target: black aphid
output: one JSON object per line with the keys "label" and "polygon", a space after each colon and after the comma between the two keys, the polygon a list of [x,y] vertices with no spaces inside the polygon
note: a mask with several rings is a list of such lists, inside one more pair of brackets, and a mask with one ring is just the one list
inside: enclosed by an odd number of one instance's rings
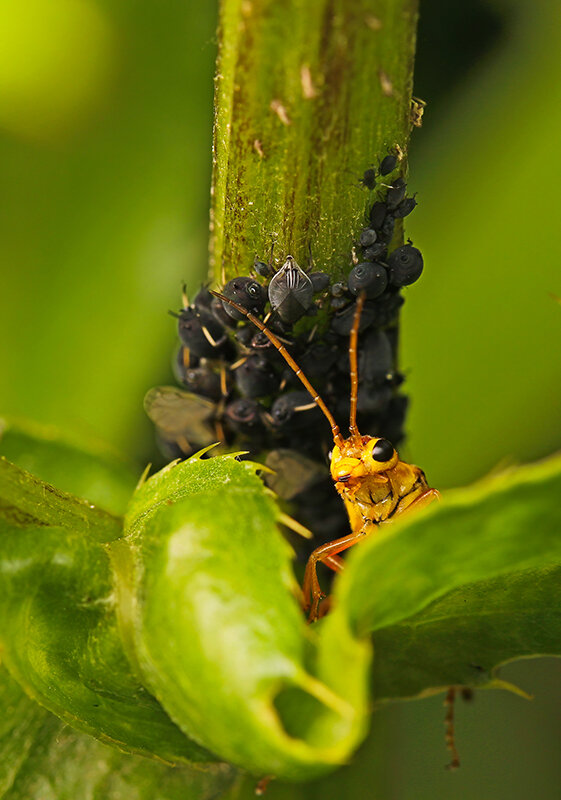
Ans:
{"label": "black aphid", "polygon": [[393,216],[396,218],[403,218],[409,215],[413,210],[417,204],[415,197],[405,197],[393,211]]}
{"label": "black aphid", "polygon": [[[266,290],[256,281],[249,277],[237,277],[227,282],[222,292],[225,297],[234,301],[247,310],[256,315],[262,314],[265,306],[267,297]],[[222,302],[224,310],[232,319],[239,320],[244,320],[243,315],[229,304]]]}
{"label": "black aphid", "polygon": [[278,377],[272,368],[268,359],[263,355],[259,353],[252,353],[241,363],[234,369],[236,386],[242,395],[249,398],[262,397],[269,395],[278,388],[280,381]]}
{"label": "black aphid", "polygon": [[381,201],[375,202],[371,208],[369,215],[371,226],[373,228],[377,231],[381,229],[383,223],[387,213],[387,207],[385,203]]}
{"label": "black aphid", "polygon": [[379,241],[368,247],[363,250],[363,257],[365,261],[373,261],[380,260],[384,261],[387,254],[387,242],[383,241]]}
{"label": "black aphid", "polygon": [[365,228],[361,233],[359,239],[360,245],[363,247],[368,247],[372,245],[376,242],[377,236],[376,230],[372,228]]}
{"label": "black aphid", "polygon": [[419,278],[422,273],[424,264],[421,252],[410,244],[406,244],[398,248],[392,252],[388,259],[389,277],[390,282],[393,286],[400,287],[412,284]]}
{"label": "black aphid", "polygon": [[[331,320],[331,329],[340,336],[348,337],[351,331],[353,324],[356,307],[354,302],[345,308],[345,309],[334,314]],[[360,321],[359,331],[362,331],[371,325],[375,317],[375,312],[367,303],[363,309]]]}
{"label": "black aphid", "polygon": [[183,345],[196,356],[209,358],[216,357],[224,350],[228,348],[229,342],[222,326],[209,311],[202,308],[198,311],[192,307],[188,307],[181,310],[178,314],[169,312],[178,319],[178,334]]}
{"label": "black aphid", "polygon": [[395,219],[392,214],[388,213],[385,218],[383,223],[379,231],[379,239],[389,244],[393,237],[395,223]]}
{"label": "black aphid", "polygon": [[224,418],[227,423],[235,432],[246,435],[249,435],[263,426],[262,419],[262,414],[263,410],[259,403],[253,400],[246,398],[238,398],[227,405],[224,414]]}
{"label": "black aphid", "polygon": [[349,290],[353,295],[357,296],[364,291],[368,299],[374,299],[382,294],[386,288],[388,281],[388,277],[385,267],[374,262],[363,262],[354,266],[349,274],[348,283]]}
{"label": "black aphid", "polygon": [[381,176],[385,176],[389,174],[396,168],[398,161],[397,156],[389,154],[384,157],[381,162],[379,166],[379,172]]}
{"label": "black aphid", "polygon": [[254,268],[257,273],[262,277],[266,278],[270,278],[274,274],[274,270],[271,264],[258,260],[254,261]]}
{"label": "black aphid", "polygon": [[286,432],[304,429],[322,420],[321,412],[318,414],[319,409],[311,399],[307,392],[299,391],[293,391],[282,395],[275,400],[271,408],[270,415],[271,423],[275,429],[280,429]]}
{"label": "black aphid", "polygon": [[319,272],[309,273],[309,277],[312,283],[313,289],[314,294],[319,293],[325,291],[328,287],[330,283],[330,277],[327,273]]}
{"label": "black aphid", "polygon": [[392,381],[393,373],[394,355],[389,337],[385,331],[372,329],[364,335],[358,359],[359,372],[361,384],[371,389]]}
{"label": "black aphid", "polygon": [[345,283],[339,281],[332,284],[331,289],[331,295],[336,298],[343,297],[346,293],[347,288]]}
{"label": "black aphid", "polygon": [[222,394],[220,374],[216,372],[207,364],[194,367],[185,365],[184,360],[185,348],[180,348],[174,363],[174,371],[177,381],[193,393],[218,401]]}
{"label": "black aphid", "polygon": [[363,177],[361,180],[361,182],[367,189],[372,190],[376,187],[376,171],[374,168],[370,168],[365,171]]}
{"label": "black aphid", "polygon": [[403,178],[399,177],[393,181],[392,186],[388,191],[386,197],[386,203],[389,210],[395,209],[405,197],[407,186]]}

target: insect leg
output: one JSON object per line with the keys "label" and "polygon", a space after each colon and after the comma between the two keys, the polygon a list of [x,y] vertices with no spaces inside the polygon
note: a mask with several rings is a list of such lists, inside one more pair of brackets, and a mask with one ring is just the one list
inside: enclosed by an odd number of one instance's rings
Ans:
{"label": "insect leg", "polygon": [[417,511],[425,507],[435,500],[440,499],[440,492],[432,487],[424,491],[420,494],[412,499],[409,503],[406,502],[408,497],[407,495],[401,500],[392,516],[392,519],[399,515],[401,516],[410,511]]}
{"label": "insect leg", "polygon": [[451,754],[451,760],[447,767],[450,770],[456,770],[460,765],[460,761],[458,752],[455,743],[454,718],[454,707],[456,691],[455,687],[449,687],[444,703],[446,713],[444,722],[445,728],[445,739],[446,745]]}
{"label": "insect leg", "polygon": [[322,563],[323,563],[335,572],[342,572],[344,568],[344,561],[339,556],[335,555],[330,555],[324,559]]}
{"label": "insect leg", "polygon": [[318,562],[325,563],[331,568],[339,571],[341,567],[340,559],[333,559],[336,555],[354,545],[368,535],[365,531],[359,531],[320,546],[313,551],[308,560],[304,576],[303,591],[305,610],[310,609],[309,621],[316,621],[318,614],[318,607],[323,595],[318,579],[316,566]]}

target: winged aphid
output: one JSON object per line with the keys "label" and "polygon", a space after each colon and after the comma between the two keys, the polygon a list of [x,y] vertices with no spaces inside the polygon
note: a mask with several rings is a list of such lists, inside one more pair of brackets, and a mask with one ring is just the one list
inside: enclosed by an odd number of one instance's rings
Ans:
{"label": "winged aphid", "polygon": [[284,264],[273,276],[268,286],[268,295],[271,307],[278,315],[282,321],[288,324],[293,324],[306,314],[313,301],[314,287],[311,279],[300,267],[292,256],[287,256]]}

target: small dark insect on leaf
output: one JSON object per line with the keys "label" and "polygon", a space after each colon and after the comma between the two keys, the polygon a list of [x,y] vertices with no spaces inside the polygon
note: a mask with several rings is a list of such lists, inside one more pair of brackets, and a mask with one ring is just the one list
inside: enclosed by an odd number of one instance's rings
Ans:
{"label": "small dark insect on leaf", "polygon": [[[356,304],[352,303],[343,310],[333,315],[331,322],[331,329],[340,336],[348,337],[352,329],[355,316]],[[376,315],[375,310],[369,306],[365,306],[360,319],[360,331],[364,330],[371,325]]]}
{"label": "small dark insect on leaf", "polygon": [[413,210],[417,204],[415,197],[405,197],[393,211],[393,216],[396,218],[403,218],[409,215]]}
{"label": "small dark insect on leaf", "polygon": [[386,332],[374,329],[367,332],[364,337],[363,345],[359,354],[359,369],[362,383],[370,389],[386,383],[393,367],[394,357],[390,341]]}
{"label": "small dark insect on leaf", "polygon": [[258,275],[265,278],[270,278],[274,271],[272,265],[268,263],[258,260],[254,261],[254,268]]}
{"label": "small dark insect on leaf", "polygon": [[400,287],[412,284],[419,278],[422,273],[424,264],[421,252],[410,244],[406,244],[398,248],[392,252],[388,259],[389,275],[390,282],[393,286]]}
{"label": "small dark insect on leaf", "polygon": [[287,432],[299,430],[317,422],[322,421],[321,413],[316,405],[311,399],[308,393],[301,391],[293,391],[280,396],[276,399],[271,408],[270,416],[274,427]]}
{"label": "small dark insect on leaf", "polygon": [[185,348],[180,348],[174,363],[174,370],[175,376],[179,383],[195,394],[204,396],[217,401],[221,397],[220,375],[214,371],[207,365],[195,366],[190,366],[185,364]]}
{"label": "small dark insect on leaf", "polygon": [[380,239],[387,243],[391,242],[393,236],[395,223],[395,219],[392,214],[388,213],[385,218],[383,223],[380,229],[379,234]]}
{"label": "small dark insect on leaf", "polygon": [[379,171],[380,175],[385,176],[389,174],[396,168],[398,161],[396,156],[391,154],[384,157],[379,166]]}
{"label": "small dark insect on leaf", "polygon": [[364,185],[363,186],[370,190],[374,189],[376,185],[376,171],[374,168],[370,168],[365,171],[363,177],[360,182]]}
{"label": "small dark insect on leaf", "polygon": [[361,232],[359,240],[361,247],[368,247],[372,245],[376,242],[377,236],[376,231],[372,228],[366,228]]}
{"label": "small dark insect on leaf", "polygon": [[[228,281],[223,290],[224,297],[234,301],[251,313],[258,315],[262,313],[264,309],[267,297],[266,290],[256,281],[249,277],[241,276]],[[224,311],[233,319],[238,320],[244,320],[243,315],[233,307],[228,304],[223,302]]]}
{"label": "small dark insect on leaf", "polygon": [[346,294],[346,289],[347,289],[346,285],[342,282],[335,282],[331,288],[331,292],[332,296],[337,298],[342,297]]}
{"label": "small dark insect on leaf", "polygon": [[254,400],[246,398],[238,398],[232,402],[226,407],[224,415],[225,420],[235,432],[246,435],[254,432],[256,428],[262,427],[262,407]]}
{"label": "small dark insect on leaf", "polygon": [[178,314],[172,313],[178,320],[178,332],[181,342],[193,355],[203,358],[217,357],[221,350],[229,344],[222,326],[208,310],[202,308],[198,311],[192,307],[183,308]]}
{"label": "small dark insect on leaf", "polygon": [[386,203],[389,210],[395,209],[405,197],[407,186],[403,178],[399,177],[394,180],[392,186],[388,191],[386,197]]}
{"label": "small dark insect on leaf", "polygon": [[236,384],[240,392],[246,397],[252,398],[265,396],[277,390],[280,380],[271,367],[270,363],[266,357],[259,353],[255,353],[248,356],[235,370],[235,378]]}
{"label": "small dark insect on leaf", "polygon": [[325,291],[328,287],[330,283],[330,277],[327,273],[319,272],[309,273],[309,277],[312,283],[313,289],[314,294]]}
{"label": "small dark insect on leaf", "polygon": [[371,226],[378,232],[381,228],[387,213],[387,207],[385,203],[381,201],[378,201],[373,204],[369,214]]}
{"label": "small dark insect on leaf", "polygon": [[369,247],[364,249],[363,253],[363,257],[365,261],[373,261],[380,260],[384,261],[387,254],[387,243],[383,241],[376,242]]}
{"label": "small dark insect on leaf", "polygon": [[349,290],[353,295],[357,296],[364,291],[368,299],[373,299],[381,295],[386,288],[388,281],[386,269],[381,265],[374,262],[363,262],[354,266],[349,274],[348,283]]}

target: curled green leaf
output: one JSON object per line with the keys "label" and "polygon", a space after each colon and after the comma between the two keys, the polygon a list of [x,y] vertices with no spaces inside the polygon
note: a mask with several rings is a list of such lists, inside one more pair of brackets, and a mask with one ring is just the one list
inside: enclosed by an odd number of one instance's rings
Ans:
{"label": "curled green leaf", "polygon": [[[137,491],[126,518],[126,540],[110,545],[121,588],[120,612],[122,628],[146,684],[178,725],[191,737],[223,758],[256,774],[273,774],[294,780],[312,777],[346,761],[364,731],[365,679],[360,684],[362,691],[338,692],[316,672],[317,631],[307,626],[298,603],[299,592],[291,568],[292,553],[275,526],[279,510],[255,473],[256,465],[227,456],[203,460],[196,457],[161,471]],[[367,657],[360,662],[364,678]]]}
{"label": "curled green leaf", "polygon": [[337,603],[333,614],[326,620],[324,646],[335,654],[335,639],[341,636],[341,628],[359,639],[373,635],[375,647],[374,686],[377,700],[414,696],[456,684],[472,686],[494,685],[494,670],[505,661],[537,654],[561,655],[560,579],[561,569],[561,511],[558,500],[561,493],[561,458],[556,456],[537,464],[519,468],[466,489],[451,492],[425,510],[384,528],[349,554],[348,567],[337,585]]}
{"label": "curled green leaf", "polygon": [[120,519],[40,480],[0,458],[0,647],[3,662],[28,695],[70,724],[122,749],[157,756],[168,761],[209,760],[211,755],[187,739],[133,674],[122,645],[116,617],[116,596],[109,559],[104,543],[118,537],[122,526]]}

